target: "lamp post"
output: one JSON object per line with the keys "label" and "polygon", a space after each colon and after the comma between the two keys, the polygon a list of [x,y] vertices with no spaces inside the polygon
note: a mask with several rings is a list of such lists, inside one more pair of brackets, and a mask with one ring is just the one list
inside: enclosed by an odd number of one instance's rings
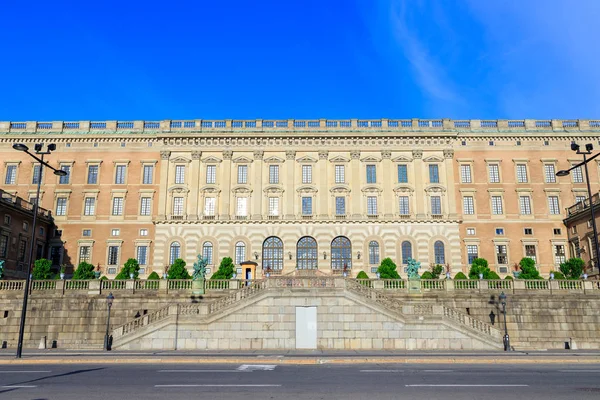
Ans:
{"label": "lamp post", "polygon": [[[571,149],[577,153],[575,154],[583,155],[583,162],[577,164],[566,170],[561,170],[556,173],[556,176],[568,176],[572,170],[581,166],[584,166],[588,195],[593,232],[593,240],[595,248],[595,259],[591,260],[594,264],[594,268],[599,268],[599,278],[600,276],[600,265],[598,265],[598,259],[600,256],[600,252],[598,240],[598,236],[595,218],[594,208],[592,198],[592,194],[587,164],[600,155],[600,153],[593,156],[588,159],[586,156],[592,154],[593,146],[591,143],[585,144],[585,151],[581,151],[579,145],[575,143],[571,143]],[[589,259],[592,259],[591,255]]]}
{"label": "lamp post", "polygon": [[114,296],[111,291],[107,297],[106,299],[108,311],[107,322],[105,338],[104,343],[104,350],[106,351],[110,351],[111,349],[109,343],[109,334],[110,318],[111,308],[114,300]]}
{"label": "lamp post", "polygon": [[43,170],[45,166],[53,170],[55,175],[60,176],[64,176],[68,175],[65,171],[56,169],[44,161],[44,156],[49,154],[56,149],[56,144],[47,144],[47,150],[43,152],[43,144],[34,144],[35,154],[31,153],[26,145],[22,144],[13,144],[13,149],[24,152],[40,163],[40,168],[37,183],[36,201],[33,206],[33,215],[30,245],[29,250],[29,255],[26,279],[23,301],[20,323],[16,358],[22,358],[22,353],[24,332],[30,281],[33,262],[34,244],[36,236],[36,228],[40,190],[43,177]]}
{"label": "lamp post", "polygon": [[504,318],[504,326],[505,332],[503,340],[504,346],[504,350],[507,351],[511,351],[510,346],[510,341],[507,329],[506,310],[506,301],[507,297],[505,293],[501,292],[500,296],[499,294],[499,299],[502,305],[502,310]]}

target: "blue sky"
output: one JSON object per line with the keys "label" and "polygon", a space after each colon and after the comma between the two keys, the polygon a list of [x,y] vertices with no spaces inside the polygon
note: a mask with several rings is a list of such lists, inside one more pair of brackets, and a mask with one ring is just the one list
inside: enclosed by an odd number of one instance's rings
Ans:
{"label": "blue sky", "polygon": [[34,1],[5,1],[1,7],[0,120],[90,120],[269,118],[600,118],[600,0],[443,0],[326,0],[244,1],[240,0],[194,1]]}

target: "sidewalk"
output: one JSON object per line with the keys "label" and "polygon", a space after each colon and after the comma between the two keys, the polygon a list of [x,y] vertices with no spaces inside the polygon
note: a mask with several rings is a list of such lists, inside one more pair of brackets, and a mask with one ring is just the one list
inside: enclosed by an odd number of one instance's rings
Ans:
{"label": "sidewalk", "polygon": [[561,363],[566,364],[600,364],[600,351],[564,351],[560,350],[546,351],[481,352],[469,351],[460,352],[438,351],[332,351],[328,350],[262,351],[120,351],[78,350],[47,350],[27,349],[23,350],[23,359],[15,359],[16,349],[1,349],[0,354],[0,365],[17,364],[86,364],[112,363],[143,364],[153,363],[200,364],[278,364],[309,365],[330,363],[343,364],[530,364],[534,363],[547,364]]}

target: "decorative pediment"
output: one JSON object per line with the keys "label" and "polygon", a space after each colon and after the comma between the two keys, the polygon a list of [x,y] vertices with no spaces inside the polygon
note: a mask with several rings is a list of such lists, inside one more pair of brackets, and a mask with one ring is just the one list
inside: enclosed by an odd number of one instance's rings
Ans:
{"label": "decorative pediment", "polygon": [[249,158],[244,156],[241,156],[231,160],[235,163],[241,163],[245,164],[252,163],[253,161],[253,160]]}
{"label": "decorative pediment", "polygon": [[296,189],[298,193],[317,193],[318,191],[318,190],[315,186],[311,185],[302,185]]}
{"label": "decorative pediment", "polygon": [[172,163],[190,163],[191,161],[191,160],[181,156],[178,156],[168,160]]}
{"label": "decorative pediment", "polygon": [[189,191],[190,190],[186,187],[181,185],[174,185],[168,188],[168,192],[173,193],[188,193]]}
{"label": "decorative pediment", "polygon": [[411,162],[414,160],[410,157],[402,155],[401,155],[391,160],[394,162],[400,163]]}
{"label": "decorative pediment", "polygon": [[350,159],[342,156],[340,155],[339,155],[329,159],[330,162],[335,163],[346,163],[350,162]]}
{"label": "decorative pediment", "polygon": [[218,186],[214,185],[205,185],[199,189],[200,192],[211,193],[218,193],[221,191]]}
{"label": "decorative pediment", "polygon": [[230,190],[234,193],[251,193],[252,191],[251,187],[248,185],[239,185],[235,186]]}
{"label": "decorative pediment", "polygon": [[366,186],[365,186],[360,190],[364,193],[378,193],[382,192],[382,188],[380,186],[376,185],[368,185]]}
{"label": "decorative pediment", "polygon": [[283,187],[282,187],[279,185],[269,185],[263,189],[264,193],[283,193],[284,191]]}
{"label": "decorative pediment", "polygon": [[377,162],[381,162],[381,158],[380,158],[373,156],[366,156],[359,161],[364,162],[371,162],[369,163]]}
{"label": "decorative pediment", "polygon": [[304,156],[299,158],[296,160],[298,163],[316,163],[318,160],[315,158],[308,156]]}
{"label": "decorative pediment", "polygon": [[351,190],[349,186],[347,185],[339,184],[330,188],[330,192],[334,194],[341,193],[342,193],[346,194],[351,192]]}
{"label": "decorative pediment", "polygon": [[414,187],[408,184],[401,184],[394,187],[393,191],[396,193],[413,193],[414,191]]}
{"label": "decorative pediment", "polygon": [[446,188],[440,185],[436,184],[432,184],[428,186],[424,189],[424,191],[430,193],[441,193],[446,192]]}
{"label": "decorative pediment", "polygon": [[264,160],[265,163],[284,163],[285,161],[284,159],[276,156],[272,156],[265,159]]}
{"label": "decorative pediment", "polygon": [[222,161],[222,160],[216,157],[213,156],[209,156],[204,158],[201,160],[203,163],[221,163]]}
{"label": "decorative pediment", "polygon": [[432,163],[443,162],[444,160],[443,158],[435,155],[433,155],[423,159],[424,162]]}

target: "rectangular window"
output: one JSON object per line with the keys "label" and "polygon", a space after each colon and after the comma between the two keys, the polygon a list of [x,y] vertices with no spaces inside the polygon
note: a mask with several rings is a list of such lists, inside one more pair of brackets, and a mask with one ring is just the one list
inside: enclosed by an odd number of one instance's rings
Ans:
{"label": "rectangular window", "polygon": [[473,215],[474,213],[474,201],[472,196],[467,196],[463,197],[463,213],[469,215]]}
{"label": "rectangular window", "polygon": [[467,235],[475,235],[476,231],[475,228],[467,228]]}
{"label": "rectangular window", "polygon": [[549,214],[556,215],[560,215],[559,200],[558,196],[549,196],[548,198],[549,210]]}
{"label": "rectangular window", "polygon": [[471,165],[467,164],[463,164],[465,165],[461,165],[461,179],[462,183],[472,183],[471,170]]}
{"label": "rectangular window", "polygon": [[56,215],[59,216],[65,216],[66,214],[67,198],[65,197],[59,197],[58,199],[57,197],[56,211]]}
{"label": "rectangular window", "polygon": [[536,246],[534,245],[525,245],[525,257],[527,257],[531,259],[535,262],[537,263],[536,258]]}
{"label": "rectangular window", "polygon": [[496,248],[497,264],[502,265],[508,265],[507,249],[506,245],[497,245],[495,246]]}
{"label": "rectangular window", "polygon": [[368,183],[375,183],[377,182],[376,173],[376,166],[374,165],[368,165],[366,166],[366,170],[367,178],[366,176],[367,182]]}
{"label": "rectangular window", "polygon": [[398,183],[408,183],[408,176],[407,165],[405,164],[402,164],[398,165],[398,172],[397,170],[398,176]]}
{"label": "rectangular window", "polygon": [[248,172],[248,166],[246,165],[239,165],[238,168],[238,184],[247,184]]}
{"label": "rectangular window", "polygon": [[272,184],[278,184],[279,182],[279,165],[270,165],[269,168],[269,183]]}
{"label": "rectangular window", "polygon": [[583,183],[583,176],[581,167],[577,167],[571,171],[572,178],[572,182],[575,183]]}
{"label": "rectangular window", "polygon": [[85,237],[91,237],[92,233],[92,230],[90,229],[84,229],[82,232],[82,236]]}
{"label": "rectangular window", "polygon": [[521,215],[529,215],[531,214],[531,210],[530,197],[528,196],[521,196],[519,197],[520,207],[520,211]]}
{"label": "rectangular window", "polygon": [[491,164],[488,166],[489,170],[489,182],[492,183],[498,183],[500,182],[499,169],[499,165],[497,164]]}
{"label": "rectangular window", "polygon": [[98,178],[99,166],[97,165],[88,165],[88,171],[87,184],[97,184],[98,182]]}
{"label": "rectangular window", "polygon": [[112,215],[115,216],[122,216],[123,214],[123,210],[124,198],[122,197],[114,197],[113,200],[112,211]]}
{"label": "rectangular window", "polygon": [[467,249],[468,263],[470,265],[472,264],[474,259],[478,257],[478,246],[476,245],[467,245]]}
{"label": "rectangular window", "polygon": [[119,253],[119,247],[117,246],[109,246],[107,264],[110,265],[118,265]]}
{"label": "rectangular window", "polygon": [[345,197],[341,196],[339,196],[335,198],[336,204],[336,215],[344,215],[346,214],[345,205]]}
{"label": "rectangular window", "polygon": [[517,164],[517,182],[520,183],[527,183],[528,181],[527,169],[526,164]]}
{"label": "rectangular window", "polygon": [[553,234],[556,235],[561,235],[562,233],[562,232],[561,228],[554,228],[553,230]]}
{"label": "rectangular window", "polygon": [[146,246],[138,246],[137,249],[137,255],[136,259],[140,265],[147,265],[147,259],[148,247]]}
{"label": "rectangular window", "polygon": [[399,199],[399,214],[402,215],[410,215],[409,198],[408,196],[400,196]]}
{"label": "rectangular window", "polygon": [[153,176],[154,166],[152,165],[144,165],[143,168],[143,184],[152,184],[153,182]]}
{"label": "rectangular window", "polygon": [[148,230],[146,229],[140,229],[139,234],[141,236],[148,236]]}
{"label": "rectangular window", "polygon": [[564,245],[555,245],[554,248],[555,261],[555,265],[558,266],[566,261],[565,249]]}
{"label": "rectangular window", "polygon": [[206,183],[209,184],[215,184],[216,182],[216,165],[209,165],[207,166],[206,177]]}
{"label": "rectangular window", "polygon": [[503,213],[502,197],[500,196],[493,196],[491,197],[492,207],[492,214],[497,215],[502,215]]}
{"label": "rectangular window", "polygon": [[17,166],[15,165],[8,165],[7,167],[5,180],[5,184],[9,185],[13,185],[16,184],[16,178]]}
{"label": "rectangular window", "polygon": [[504,235],[504,228],[496,228],[495,230],[495,234],[498,235]]}
{"label": "rectangular window", "polygon": [[214,197],[207,197],[206,199],[205,197],[204,211],[204,215],[209,216],[214,216],[215,214],[215,206],[216,202]]}
{"label": "rectangular window", "polygon": [[430,183],[439,183],[439,168],[437,164],[430,164],[429,167],[429,175]]}
{"label": "rectangular window", "polygon": [[544,165],[545,177],[545,182],[548,183],[555,183],[556,181],[555,168],[554,164],[546,164]]}
{"label": "rectangular window", "polygon": [[185,165],[176,165],[175,172],[175,184],[184,184],[185,182]]}
{"label": "rectangular window", "polygon": [[174,197],[173,200],[173,215],[176,216],[183,216],[184,198],[182,197]]}
{"label": "rectangular window", "polygon": [[25,239],[21,239],[19,243],[18,254],[18,261],[25,261],[25,257],[27,246],[27,240]]}
{"label": "rectangular window", "polygon": [[302,215],[312,215],[312,197],[302,197]]}
{"label": "rectangular window", "polygon": [[377,197],[375,196],[368,196],[367,199],[367,214],[373,216],[373,215],[377,215]]}
{"label": "rectangular window", "polygon": [[111,236],[119,236],[120,234],[120,229],[116,228],[115,228],[111,230]]}
{"label": "rectangular window", "polygon": [[577,203],[581,202],[585,202],[585,201],[587,198],[587,196],[576,196],[576,200],[575,202]]}
{"label": "rectangular window", "polygon": [[440,215],[442,214],[441,205],[441,200],[440,196],[431,196],[431,211],[432,215]]}
{"label": "rectangular window", "polygon": [[79,263],[84,262],[90,263],[91,247],[90,246],[81,246],[79,249]]}
{"label": "rectangular window", "polygon": [[303,165],[302,168],[302,183],[305,184],[311,184],[312,182],[312,166],[310,165]]}
{"label": "rectangular window", "polygon": [[69,184],[70,179],[70,175],[71,167],[69,166],[61,166],[61,170],[67,173],[67,175],[61,176],[60,176],[59,180],[59,184]]}
{"label": "rectangular window", "polygon": [[126,170],[126,165],[117,165],[116,167],[115,180],[115,184],[125,184]]}
{"label": "rectangular window", "polygon": [[91,216],[95,215],[95,198],[91,197],[87,197],[85,198],[84,209],[84,215],[87,216]]}
{"label": "rectangular window", "polygon": [[143,216],[147,216],[151,215],[151,197],[143,197],[141,198],[140,211],[140,215]]}
{"label": "rectangular window", "polygon": [[33,184],[37,184],[40,182],[41,176],[40,178],[41,166],[39,165],[35,165],[33,171],[32,185]]}
{"label": "rectangular window", "polygon": [[204,257],[207,261],[208,266],[213,264],[213,246],[211,245],[209,246],[205,244],[203,247],[203,259]]}
{"label": "rectangular window", "polygon": [[248,198],[246,197],[238,197],[237,200],[237,214],[235,215],[245,217],[247,216],[247,202]]}
{"label": "rectangular window", "polygon": [[8,245],[9,237],[6,235],[0,235],[0,258],[4,258],[4,260],[7,256]]}
{"label": "rectangular window", "polygon": [[277,197],[269,197],[269,215],[272,216],[278,216],[279,214],[279,198]]}
{"label": "rectangular window", "polygon": [[337,184],[341,184],[345,183],[345,166],[343,165],[336,165],[335,168],[335,183]]}
{"label": "rectangular window", "polygon": [[524,234],[527,235],[533,235],[533,229],[531,228],[524,228]]}

